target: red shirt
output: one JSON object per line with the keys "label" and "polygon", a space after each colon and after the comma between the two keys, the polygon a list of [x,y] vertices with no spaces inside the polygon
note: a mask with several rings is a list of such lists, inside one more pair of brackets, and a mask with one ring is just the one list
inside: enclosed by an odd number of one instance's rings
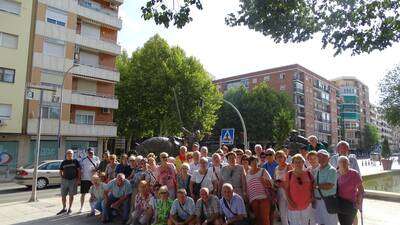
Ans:
{"label": "red shirt", "polygon": [[[297,177],[294,173],[294,171],[291,171],[286,174],[286,180],[288,181],[289,185],[289,193],[292,200],[296,205],[296,208],[292,207],[289,203],[288,206],[289,210],[296,211],[298,211],[303,210],[307,208],[311,202],[312,196],[313,183],[312,176],[309,172],[305,171],[304,171],[300,177]],[[289,178],[289,174],[291,174],[290,179]]]}

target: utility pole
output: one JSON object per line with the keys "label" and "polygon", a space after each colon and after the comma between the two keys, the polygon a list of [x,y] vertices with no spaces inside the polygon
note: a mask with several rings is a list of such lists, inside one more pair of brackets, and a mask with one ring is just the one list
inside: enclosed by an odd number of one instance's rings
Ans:
{"label": "utility pole", "polygon": [[[30,86],[29,89],[35,89],[40,90],[39,107],[39,111],[37,129],[37,142],[36,153],[34,161],[34,169],[33,176],[32,191],[31,196],[29,200],[29,202],[33,202],[37,201],[37,187],[38,169],[38,165],[40,153],[41,133],[42,119],[42,115],[43,111],[42,106],[43,101],[44,91],[50,91],[55,92],[55,89],[47,87],[35,86]],[[33,99],[33,94],[31,94],[29,98]],[[33,93],[32,91],[29,92]]]}
{"label": "utility pole", "polygon": [[238,115],[240,119],[242,125],[243,131],[243,137],[244,147],[245,149],[249,149],[249,146],[247,138],[247,131],[244,120],[239,110],[230,102],[224,99],[223,100],[223,101],[232,107]]}

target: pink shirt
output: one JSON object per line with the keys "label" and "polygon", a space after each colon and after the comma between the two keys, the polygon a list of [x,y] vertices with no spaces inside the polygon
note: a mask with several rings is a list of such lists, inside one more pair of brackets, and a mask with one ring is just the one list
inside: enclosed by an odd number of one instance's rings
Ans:
{"label": "pink shirt", "polygon": [[339,196],[344,199],[348,200],[352,202],[355,202],[358,191],[358,186],[362,183],[362,179],[360,175],[356,170],[350,169],[349,170],[345,175],[340,175],[338,176]]}
{"label": "pink shirt", "polygon": [[[288,181],[289,185],[289,193],[292,200],[296,205],[297,206],[296,208],[292,207],[289,203],[288,206],[289,210],[294,211],[298,211],[303,210],[307,208],[311,202],[312,196],[313,183],[312,176],[308,171],[304,171],[302,175],[298,178],[294,173],[294,171],[291,171],[286,174],[286,180]],[[289,180],[289,175],[291,172],[291,176]]]}
{"label": "pink shirt", "polygon": [[174,189],[175,187],[176,179],[176,175],[174,167],[174,165],[170,163],[166,163],[168,164],[168,167],[165,169],[160,166],[158,168],[158,181],[161,185],[165,185],[169,188],[167,189]]}

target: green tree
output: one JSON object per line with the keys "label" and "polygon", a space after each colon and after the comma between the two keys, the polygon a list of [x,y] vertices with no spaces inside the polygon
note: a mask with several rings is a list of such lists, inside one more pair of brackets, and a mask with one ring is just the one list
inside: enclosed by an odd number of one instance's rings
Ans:
{"label": "green tree", "polygon": [[[272,38],[276,42],[302,42],[313,38],[322,32],[322,44],[324,48],[329,44],[336,50],[335,55],[341,53],[345,50],[350,50],[354,54],[367,53],[377,50],[383,50],[400,40],[400,2],[396,0],[346,0],[342,1],[324,0],[320,1],[310,0],[287,0],[277,1],[255,0],[240,0],[240,10],[227,16],[225,20],[228,25],[235,26],[243,25]],[[190,15],[192,9],[202,10],[202,0],[190,0],[176,1],[182,4],[170,7],[166,4],[170,0],[148,0],[142,8],[142,17],[146,20],[153,19],[156,24],[162,24],[168,28],[171,22],[176,27],[181,28],[194,19]]]}
{"label": "green tree", "polygon": [[385,138],[382,144],[382,148],[381,155],[383,158],[388,159],[391,155],[391,151],[389,146],[389,142],[388,142],[387,138]]}
{"label": "green tree", "polygon": [[375,126],[370,124],[366,124],[364,129],[363,132],[362,137],[363,141],[362,142],[363,148],[369,150],[379,143],[379,135],[378,128]]}
{"label": "green tree", "polygon": [[[225,99],[233,103],[241,113],[245,122],[248,134],[249,141],[264,144],[274,142],[281,145],[288,135],[294,124],[294,110],[292,102],[289,96],[283,92],[277,92],[264,83],[257,86],[251,91],[249,91],[243,87],[241,87],[229,90],[224,96]],[[237,134],[242,132],[242,127],[239,119],[237,115],[230,106],[224,104],[219,113],[219,117],[215,129],[217,133],[222,128],[234,128]],[[235,143],[243,143],[236,135]]]}
{"label": "green tree", "polygon": [[386,121],[393,126],[400,126],[400,63],[387,73],[384,78],[380,81],[379,85],[380,95],[380,105],[385,117]]}
{"label": "green tree", "polygon": [[[210,76],[205,70],[198,60],[193,57],[187,57],[182,49],[178,47],[171,47],[160,36],[156,35],[146,42],[143,47],[136,50],[129,59],[125,53],[118,58],[117,65],[121,75],[121,79],[116,88],[116,92],[119,99],[119,108],[116,114],[116,120],[119,126],[119,133],[125,136],[139,138],[151,136],[160,136],[181,135],[182,126],[190,130],[200,129],[205,133],[210,132],[217,118],[216,113],[221,104],[221,96],[213,84]],[[175,97],[175,93],[179,107],[178,113]]]}

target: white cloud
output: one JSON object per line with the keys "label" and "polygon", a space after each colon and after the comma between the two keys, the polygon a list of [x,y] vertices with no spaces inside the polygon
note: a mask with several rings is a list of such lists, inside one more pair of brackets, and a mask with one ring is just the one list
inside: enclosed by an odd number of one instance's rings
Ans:
{"label": "white cloud", "polygon": [[225,77],[294,63],[298,63],[315,72],[329,79],[344,75],[355,76],[370,87],[370,97],[372,102],[377,102],[377,87],[378,81],[394,64],[399,63],[400,55],[400,48],[399,44],[381,52],[377,51],[367,55],[352,56],[348,53],[333,57],[334,52],[330,47],[322,51],[319,37],[301,44],[276,44],[270,39],[245,27],[238,27],[232,28],[225,25],[224,18],[229,12],[233,12],[238,6],[238,0],[219,0],[217,1],[204,1],[204,11],[194,11],[194,21],[183,29],[170,28],[165,30],[162,26],[156,26],[153,21],[144,21],[140,16],[140,8],[143,2],[131,1],[124,3],[121,14],[124,25],[119,39],[124,49],[130,52],[141,46],[152,36],[157,33],[167,40],[172,45],[179,45],[190,55],[197,57],[204,65],[207,70],[217,78]]}

